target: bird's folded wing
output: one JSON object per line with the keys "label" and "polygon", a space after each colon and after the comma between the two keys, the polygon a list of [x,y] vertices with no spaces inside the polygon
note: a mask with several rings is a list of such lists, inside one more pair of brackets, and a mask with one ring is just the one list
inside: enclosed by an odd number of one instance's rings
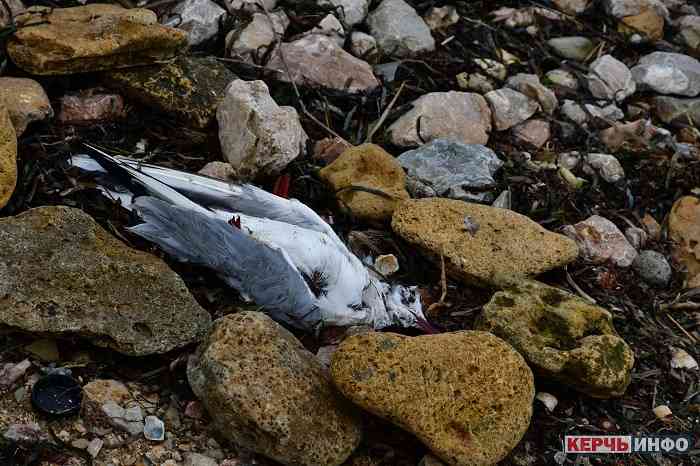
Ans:
{"label": "bird's folded wing", "polygon": [[319,317],[312,293],[302,276],[281,249],[257,240],[243,231],[220,219],[172,205],[152,197],[139,197],[133,205],[144,223],[131,227],[131,231],[160,246],[166,253],[179,260],[207,267],[217,272],[228,284],[249,296],[275,319],[285,321],[294,326],[309,330],[318,323]]}
{"label": "bird's folded wing", "polygon": [[[316,212],[297,200],[282,198],[249,184],[239,184],[231,181],[227,181],[144,163],[116,155],[113,159],[141,173],[159,181],[207,207],[221,208],[234,212],[241,212],[251,216],[271,219],[336,236],[332,229]],[[95,164],[89,161],[91,154],[96,153],[98,157],[106,154],[92,146],[86,145],[90,150],[90,154],[72,156],[71,164],[87,171],[97,171]]]}

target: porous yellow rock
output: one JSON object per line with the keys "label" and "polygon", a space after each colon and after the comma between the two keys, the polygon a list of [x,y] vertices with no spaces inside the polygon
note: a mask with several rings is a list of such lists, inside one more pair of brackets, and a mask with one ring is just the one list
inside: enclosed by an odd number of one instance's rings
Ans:
{"label": "porous yellow rock", "polygon": [[346,150],[332,163],[320,171],[321,178],[328,183],[335,192],[341,208],[347,208],[355,216],[360,219],[372,222],[385,222],[389,220],[398,202],[410,198],[405,186],[405,173],[396,159],[376,144],[364,144]]}
{"label": "porous yellow rock", "polygon": [[8,202],[14,191],[17,181],[17,142],[15,130],[7,110],[0,101],[0,208],[4,207]]}
{"label": "porous yellow rock", "polygon": [[188,379],[193,390],[203,403],[221,434],[238,445],[274,459],[282,464],[304,466],[341,465],[360,443],[361,427],[358,412],[333,387],[322,364],[288,331],[261,312],[241,312],[221,318],[215,322],[212,331],[190,361],[188,368]]}
{"label": "porous yellow rock", "polygon": [[670,239],[674,242],[673,254],[674,260],[684,266],[687,272],[687,288],[700,287],[700,199],[693,196],[685,196],[680,198],[673,204],[668,221],[668,230]]}
{"label": "porous yellow rock", "polygon": [[20,136],[25,130],[28,124],[37,121],[53,117],[54,113],[48,97],[40,84],[34,80],[25,78],[2,77],[0,80],[0,103],[4,103],[9,113],[17,135]]}
{"label": "porous yellow rock", "polygon": [[395,232],[414,245],[439,264],[440,255],[444,255],[446,269],[454,277],[470,284],[498,285],[504,278],[533,276],[574,261],[579,253],[575,242],[565,236],[548,231],[527,217],[509,210],[444,198],[432,198],[405,201],[399,204],[393,214],[392,227]]}
{"label": "porous yellow rock", "polygon": [[187,34],[183,31],[158,24],[156,13],[146,9],[126,9],[112,4],[91,4],[77,7],[64,8],[32,7],[15,19],[19,26],[32,25],[25,27],[20,27],[7,43],[7,50],[12,61],[27,72],[37,75],[58,75],[79,73],[150,64],[173,58],[187,47]]}
{"label": "porous yellow rock", "polygon": [[520,440],[529,425],[534,395],[533,375],[523,358],[503,340],[487,332],[462,331],[451,333],[411,337],[396,334],[371,332],[350,337],[343,341],[333,356],[331,367],[332,380],[344,395],[363,408],[411,432],[447,464],[458,466],[492,465],[503,459]]}

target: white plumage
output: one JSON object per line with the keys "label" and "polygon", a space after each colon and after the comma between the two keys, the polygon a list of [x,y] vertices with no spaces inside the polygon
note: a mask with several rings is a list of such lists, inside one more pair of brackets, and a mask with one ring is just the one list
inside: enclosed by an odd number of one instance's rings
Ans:
{"label": "white plumage", "polygon": [[[147,164],[121,157],[112,157],[88,145],[91,154],[72,156],[72,165],[97,175],[100,190],[106,195],[120,202],[123,207],[136,212],[144,222],[130,228],[133,232],[159,245],[164,251],[180,261],[195,263],[211,268],[228,284],[263,307],[273,318],[307,330],[317,330],[322,326],[372,325],[375,329],[390,326],[407,326],[427,327],[416,288],[387,284],[375,273],[365,267],[358,257],[351,253],[329,225],[311,209],[299,201],[281,198],[249,184],[237,184]],[[228,222],[235,218],[240,220],[240,230]]]}

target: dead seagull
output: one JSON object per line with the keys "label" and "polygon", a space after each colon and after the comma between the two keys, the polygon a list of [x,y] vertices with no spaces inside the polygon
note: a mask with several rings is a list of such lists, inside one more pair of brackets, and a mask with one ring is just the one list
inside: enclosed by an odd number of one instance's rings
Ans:
{"label": "dead seagull", "polygon": [[416,327],[432,333],[433,329],[424,317],[417,288],[387,283],[350,251],[329,225],[311,209],[297,200],[282,198],[249,184],[238,184],[143,163],[123,157],[111,156],[94,147],[86,145],[89,153],[71,156],[71,165],[94,175],[100,191],[137,215],[142,223],[128,228],[134,233],[156,244],[174,259],[211,268],[230,286],[260,306],[275,319],[308,331],[316,331],[325,326],[369,325],[376,329],[393,326]]}

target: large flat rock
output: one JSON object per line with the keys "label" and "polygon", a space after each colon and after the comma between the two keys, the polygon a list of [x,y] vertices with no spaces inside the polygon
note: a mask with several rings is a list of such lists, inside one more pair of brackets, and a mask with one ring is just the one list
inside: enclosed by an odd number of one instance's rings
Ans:
{"label": "large flat rock", "polygon": [[534,276],[554,268],[562,266],[576,259],[578,252],[577,244],[565,236],[548,231],[527,217],[510,210],[442,198],[411,200],[400,203],[393,214],[392,227],[396,233],[420,249],[439,264],[442,253],[448,273],[467,283],[481,285],[499,285],[505,278]]}
{"label": "large flat rock", "polygon": [[143,355],[166,352],[196,341],[205,335],[210,323],[210,315],[196,303],[181,279],[159,258],[127,247],[108,233],[89,216],[78,209],[57,206],[32,209],[17,216],[0,219],[0,324],[18,330],[69,337],[81,336],[100,346],[108,347],[129,355]]}
{"label": "large flat rock", "polygon": [[78,7],[53,9],[44,7],[31,8],[16,19],[18,25],[36,24],[20,28],[8,42],[7,49],[12,61],[27,72],[37,75],[60,75],[104,70],[150,64],[173,58],[187,47],[187,35],[184,31],[159,25],[155,13],[145,9],[125,9],[115,5],[103,4],[93,4]]}

